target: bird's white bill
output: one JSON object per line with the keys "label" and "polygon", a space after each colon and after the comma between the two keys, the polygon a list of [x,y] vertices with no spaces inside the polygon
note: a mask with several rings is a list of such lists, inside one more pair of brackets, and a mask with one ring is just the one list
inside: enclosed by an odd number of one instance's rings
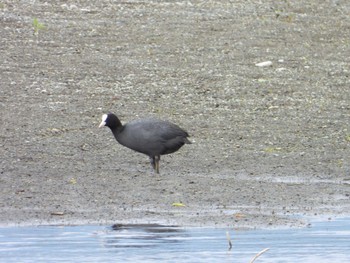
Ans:
{"label": "bird's white bill", "polygon": [[109,115],[105,114],[102,116],[102,120],[99,126],[99,128],[100,128],[106,125],[106,120],[108,116]]}

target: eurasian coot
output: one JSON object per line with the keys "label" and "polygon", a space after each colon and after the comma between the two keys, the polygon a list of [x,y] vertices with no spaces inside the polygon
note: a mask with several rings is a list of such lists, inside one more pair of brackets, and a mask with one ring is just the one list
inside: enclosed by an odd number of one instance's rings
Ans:
{"label": "eurasian coot", "polygon": [[170,154],[178,150],[185,144],[191,144],[191,142],[186,138],[190,136],[187,132],[176,125],[167,121],[160,120],[151,118],[132,121],[124,125],[123,126],[117,116],[112,113],[102,115],[102,121],[99,127],[106,126],[110,128],[117,141],[124,146],[141,153],[148,155],[150,158],[152,166],[158,174],[159,172],[159,167],[160,155]]}

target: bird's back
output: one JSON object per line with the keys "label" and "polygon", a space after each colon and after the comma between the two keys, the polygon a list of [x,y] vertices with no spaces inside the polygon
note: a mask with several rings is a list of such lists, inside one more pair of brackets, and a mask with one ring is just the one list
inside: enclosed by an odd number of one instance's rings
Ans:
{"label": "bird's back", "polygon": [[156,119],[142,119],[127,123],[123,126],[123,130],[116,136],[118,142],[127,147],[136,151],[152,156],[167,154],[177,151],[183,144],[191,142],[187,139],[188,133],[176,125],[167,121],[164,121]]}

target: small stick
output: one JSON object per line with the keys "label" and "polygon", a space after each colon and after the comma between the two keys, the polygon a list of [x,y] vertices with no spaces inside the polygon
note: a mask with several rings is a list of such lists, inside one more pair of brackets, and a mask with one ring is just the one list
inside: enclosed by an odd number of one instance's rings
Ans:
{"label": "small stick", "polygon": [[265,249],[256,254],[252,260],[251,259],[250,263],[253,263],[258,257],[270,249],[268,248]]}
{"label": "small stick", "polygon": [[232,248],[232,244],[229,232],[230,231],[226,231],[226,237],[228,241],[229,247],[229,252]]}

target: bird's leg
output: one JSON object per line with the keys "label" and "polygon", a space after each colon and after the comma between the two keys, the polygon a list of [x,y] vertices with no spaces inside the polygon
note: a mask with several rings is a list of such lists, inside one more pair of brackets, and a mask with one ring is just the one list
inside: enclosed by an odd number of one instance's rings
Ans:
{"label": "bird's leg", "polygon": [[159,174],[159,167],[160,155],[154,157],[155,163],[155,169],[157,174]]}
{"label": "bird's leg", "polygon": [[152,167],[155,171],[156,167],[156,163],[154,155],[153,157],[150,157],[150,162],[152,166]]}

